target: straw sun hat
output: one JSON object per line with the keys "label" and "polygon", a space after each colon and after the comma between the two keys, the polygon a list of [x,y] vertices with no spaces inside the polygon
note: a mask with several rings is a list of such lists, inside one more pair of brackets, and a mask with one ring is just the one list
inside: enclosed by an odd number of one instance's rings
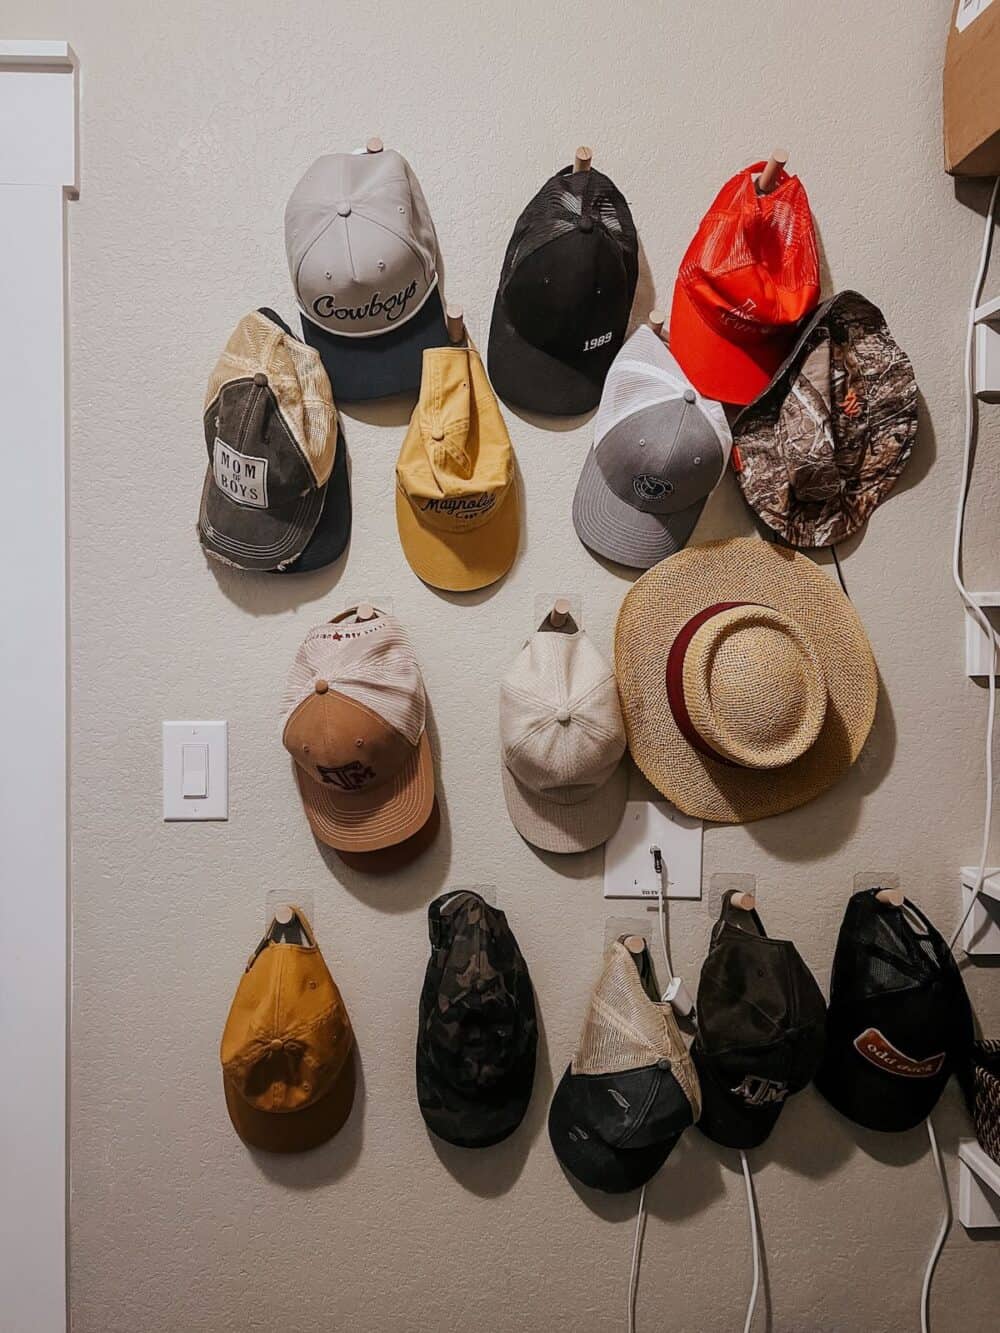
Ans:
{"label": "straw sun hat", "polygon": [[873,722],[878,687],[877,668],[861,621],[842,591],[809,558],[755,538],[738,538],[691,547],[661,562],[637,580],[624,599],[615,630],[615,668],[629,744],[640,771],[677,807],[693,817],[720,823],[748,822],[789,810],[812,799],[844,774],[860,753]]}

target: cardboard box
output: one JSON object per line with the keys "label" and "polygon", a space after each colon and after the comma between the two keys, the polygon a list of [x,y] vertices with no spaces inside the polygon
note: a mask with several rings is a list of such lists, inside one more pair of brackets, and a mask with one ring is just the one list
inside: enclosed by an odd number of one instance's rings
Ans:
{"label": "cardboard box", "polygon": [[990,176],[1000,174],[1000,0],[955,0],[948,38],[943,79],[945,166],[950,174],[958,176]]}

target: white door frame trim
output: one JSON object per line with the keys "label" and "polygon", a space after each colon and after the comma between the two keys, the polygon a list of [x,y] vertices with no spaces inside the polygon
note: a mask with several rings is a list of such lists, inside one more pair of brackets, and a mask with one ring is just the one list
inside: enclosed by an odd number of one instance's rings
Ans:
{"label": "white door frame trim", "polygon": [[67,451],[67,290],[66,198],[78,198],[78,61],[66,41],[0,41],[0,290],[4,297],[0,327],[0,392],[4,481],[3,558],[0,562],[0,736],[0,1067],[6,1072],[0,1106],[0,1283],[4,1333],[62,1333],[67,1327],[67,1126],[70,927],[68,740]]}

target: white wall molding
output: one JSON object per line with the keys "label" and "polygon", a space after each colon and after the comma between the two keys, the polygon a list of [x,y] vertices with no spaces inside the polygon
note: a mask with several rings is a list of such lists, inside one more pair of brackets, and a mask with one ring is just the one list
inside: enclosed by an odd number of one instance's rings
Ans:
{"label": "white wall molding", "polygon": [[75,55],[67,42],[0,41],[0,289],[4,294],[4,318],[0,327],[0,400],[4,405],[4,558],[0,565],[0,606],[7,631],[0,638],[0,727],[5,740],[0,750],[0,1066],[8,1073],[0,1108],[0,1275],[5,1333],[57,1332],[66,1328],[68,890],[66,469],[66,255],[65,200],[78,194],[78,73]]}

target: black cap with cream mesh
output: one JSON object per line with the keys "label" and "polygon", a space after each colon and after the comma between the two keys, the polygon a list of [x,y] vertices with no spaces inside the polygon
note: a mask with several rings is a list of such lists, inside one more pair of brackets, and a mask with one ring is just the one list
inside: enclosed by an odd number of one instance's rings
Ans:
{"label": "black cap with cream mesh", "polygon": [[638,276],[638,238],[628,203],[612,181],[600,171],[575,172],[568,166],[547,181],[519,217],[506,252],[492,318],[488,349],[488,368],[495,391],[510,405],[530,411],[558,415],[586,413],[598,404],[605,377],[624,340]]}
{"label": "black cap with cream mesh", "polygon": [[551,1143],[561,1165],[583,1185],[610,1193],[623,1193],[641,1187],[660,1169],[685,1129],[698,1119],[701,1107],[698,1077],[679,1030],[671,1004],[653,1000],[656,989],[647,948],[637,960],[620,939],[606,951],[602,973],[593,991],[576,1051],[559,1084],[550,1107],[548,1125]]}

